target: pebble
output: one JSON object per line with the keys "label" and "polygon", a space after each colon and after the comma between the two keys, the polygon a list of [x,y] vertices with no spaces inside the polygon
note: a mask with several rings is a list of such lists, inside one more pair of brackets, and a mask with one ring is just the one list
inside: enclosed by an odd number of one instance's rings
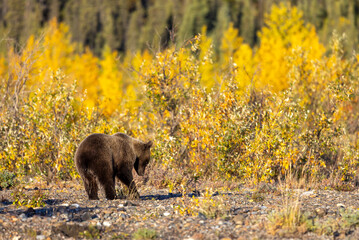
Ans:
{"label": "pebble", "polygon": [[102,226],[100,222],[98,222],[97,221],[96,226],[100,228]]}
{"label": "pebble", "polygon": [[110,227],[112,225],[110,221],[104,221],[102,225],[106,227]]}
{"label": "pebble", "polygon": [[92,218],[91,213],[87,212],[85,212],[85,213],[81,215],[81,220],[84,221],[90,220]]}
{"label": "pebble", "polygon": [[345,206],[345,205],[341,203],[338,203],[337,206],[339,208],[343,208],[344,210]]}
{"label": "pebble", "polygon": [[255,206],[253,209],[253,211],[259,211],[261,208],[259,206]]}
{"label": "pebble", "polygon": [[21,215],[19,216],[22,221],[26,220],[27,218],[27,217],[25,213],[21,213],[23,214],[19,214]]}
{"label": "pebble", "polygon": [[44,240],[46,237],[43,235],[37,235],[36,238],[36,240]]}
{"label": "pebble", "polygon": [[305,197],[310,196],[315,194],[314,190],[310,191],[307,191],[302,193],[301,196],[301,197]]}
{"label": "pebble", "polygon": [[236,225],[243,225],[245,220],[245,217],[242,215],[238,215],[234,216],[233,220]]}
{"label": "pebble", "polygon": [[70,207],[75,208],[79,208],[79,204],[71,204]]}
{"label": "pebble", "polygon": [[316,214],[318,217],[322,217],[326,215],[327,212],[326,209],[322,208],[316,208],[315,210]]}
{"label": "pebble", "polygon": [[199,212],[198,215],[199,218],[203,220],[206,220],[207,218],[203,213]]}
{"label": "pebble", "polygon": [[163,215],[166,217],[172,215],[168,212],[164,212]]}
{"label": "pebble", "polygon": [[126,219],[130,217],[126,214],[122,213],[121,212],[120,216],[122,219]]}

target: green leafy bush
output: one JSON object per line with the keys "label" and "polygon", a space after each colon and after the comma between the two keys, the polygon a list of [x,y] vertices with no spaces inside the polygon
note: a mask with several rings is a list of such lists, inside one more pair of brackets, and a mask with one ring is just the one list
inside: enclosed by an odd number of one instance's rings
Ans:
{"label": "green leafy bush", "polygon": [[0,172],[0,190],[5,189],[7,189],[13,187],[17,184],[16,175],[16,174],[7,170],[2,170],[4,171]]}

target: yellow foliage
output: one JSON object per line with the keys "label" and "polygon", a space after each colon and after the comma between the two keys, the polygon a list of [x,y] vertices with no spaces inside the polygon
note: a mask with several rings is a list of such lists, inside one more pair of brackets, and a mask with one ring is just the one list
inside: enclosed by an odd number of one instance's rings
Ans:
{"label": "yellow foliage", "polygon": [[87,107],[92,108],[98,104],[100,95],[100,89],[98,81],[100,73],[100,68],[98,62],[98,58],[94,56],[92,52],[88,49],[86,49],[84,54],[74,56],[74,61],[71,65],[69,69],[70,74],[74,76],[72,77],[77,80],[82,93],[83,92],[86,92],[86,96],[85,103]]}
{"label": "yellow foliage", "polygon": [[213,62],[213,53],[213,49],[212,40],[206,36],[206,27],[204,26],[200,35],[197,40],[199,45],[200,52],[199,57],[200,62],[199,67],[199,73],[201,74],[201,78],[200,81],[203,86],[207,88],[207,91],[211,91],[211,89],[217,85],[216,74],[214,70],[215,66]]}
{"label": "yellow foliage", "polygon": [[117,53],[115,52],[112,53],[108,47],[105,47],[103,59],[100,61],[101,71],[98,80],[100,91],[100,95],[103,99],[99,102],[101,102],[100,106],[104,111],[105,115],[109,115],[116,110],[119,110],[122,99],[123,98],[122,93],[123,92],[122,85],[122,72],[120,72],[117,63]]}
{"label": "yellow foliage", "polygon": [[[255,61],[258,66],[259,73],[256,77],[257,86],[260,88],[268,88],[274,91],[280,91],[289,87],[289,72],[292,66],[300,66],[304,64],[309,64],[304,68],[308,68],[312,62],[318,61],[322,56],[325,49],[320,43],[313,26],[309,24],[304,25],[302,18],[302,13],[295,7],[287,7],[284,3],[279,6],[274,5],[270,14],[266,15],[265,26],[258,34],[260,41],[260,45],[255,57]],[[305,58],[298,58],[300,62],[293,62],[292,65],[287,64],[291,58],[295,58],[298,54],[302,54],[306,56]],[[305,63],[300,61],[305,59]]]}
{"label": "yellow foliage", "polygon": [[233,28],[233,23],[230,23],[229,27],[224,33],[222,40],[221,47],[221,54],[222,64],[225,71],[229,71],[235,79],[236,83],[242,92],[250,85],[254,74],[255,68],[253,58],[253,54],[252,50],[248,44],[243,43],[243,39],[238,36],[238,29]]}
{"label": "yellow foliage", "polygon": [[[105,47],[102,58],[97,57],[87,48],[83,53],[76,52],[66,25],[51,21],[41,38],[30,37],[22,51],[18,52],[12,47],[5,58],[0,60],[0,77],[3,84],[0,111],[0,142],[1,170],[6,169],[24,174],[55,174],[61,178],[77,176],[73,163],[73,154],[79,141],[91,132],[113,133],[117,131],[126,132],[136,137],[153,138],[156,143],[152,153],[156,165],[172,172],[174,168],[194,181],[202,177],[248,180],[252,182],[269,181],[291,172],[320,179],[333,169],[342,181],[350,181],[358,170],[356,166],[359,158],[358,143],[358,80],[358,55],[351,59],[345,57],[342,48],[342,39],[334,34],[331,46],[326,49],[319,41],[313,25],[303,23],[301,11],[288,5],[273,6],[271,13],[265,16],[265,25],[258,34],[261,43],[253,49],[240,38],[232,23],[224,32],[217,56],[212,38],[208,36],[205,28],[185,46],[179,48],[171,47],[156,53],[145,51],[120,55]],[[213,208],[212,199],[208,199],[209,206]],[[196,206],[201,203],[193,201]]]}

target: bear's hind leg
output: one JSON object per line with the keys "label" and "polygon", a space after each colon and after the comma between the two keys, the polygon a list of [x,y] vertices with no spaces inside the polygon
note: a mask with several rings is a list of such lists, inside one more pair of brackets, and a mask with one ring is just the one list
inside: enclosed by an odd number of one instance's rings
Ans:
{"label": "bear's hind leg", "polygon": [[83,174],[82,178],[84,183],[85,189],[88,195],[90,201],[91,200],[98,200],[98,188],[96,180],[96,177],[91,173],[87,171],[86,170]]}
{"label": "bear's hind leg", "polygon": [[103,186],[105,193],[106,197],[108,200],[112,200],[115,199],[116,195],[115,188],[115,178],[113,177],[108,176],[104,175],[104,176],[99,177],[99,181],[102,186]]}

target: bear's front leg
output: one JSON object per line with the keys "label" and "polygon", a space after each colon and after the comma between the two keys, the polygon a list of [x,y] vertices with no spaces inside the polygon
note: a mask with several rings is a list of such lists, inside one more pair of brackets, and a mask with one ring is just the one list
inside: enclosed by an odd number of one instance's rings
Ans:
{"label": "bear's front leg", "polygon": [[121,173],[118,173],[117,176],[120,180],[123,183],[128,187],[129,191],[129,196],[127,196],[131,199],[139,199],[140,197],[140,196],[137,190],[136,185],[133,179],[132,172],[133,171],[121,171]]}

